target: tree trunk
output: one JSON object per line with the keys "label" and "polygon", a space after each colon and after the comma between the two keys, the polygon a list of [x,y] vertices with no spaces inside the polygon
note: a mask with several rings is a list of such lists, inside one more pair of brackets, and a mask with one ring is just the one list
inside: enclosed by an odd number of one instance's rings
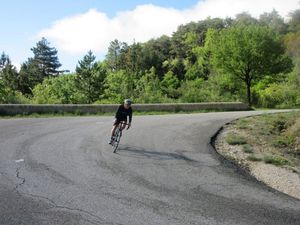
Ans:
{"label": "tree trunk", "polygon": [[246,82],[247,90],[247,95],[249,107],[253,106],[252,105],[251,90],[251,80],[247,80]]}

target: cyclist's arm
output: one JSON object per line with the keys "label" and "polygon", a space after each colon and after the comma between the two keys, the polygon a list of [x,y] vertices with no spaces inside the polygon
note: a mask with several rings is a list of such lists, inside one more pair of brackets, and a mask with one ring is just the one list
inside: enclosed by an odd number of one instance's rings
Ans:
{"label": "cyclist's arm", "polygon": [[132,119],[132,110],[131,107],[128,115],[129,117],[129,125],[131,123]]}

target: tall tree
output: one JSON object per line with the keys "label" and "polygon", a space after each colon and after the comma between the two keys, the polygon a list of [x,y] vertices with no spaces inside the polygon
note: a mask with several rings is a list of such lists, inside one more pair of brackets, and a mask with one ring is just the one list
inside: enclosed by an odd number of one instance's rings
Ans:
{"label": "tall tree", "polygon": [[145,70],[149,70],[153,67],[155,68],[156,72],[156,73],[161,80],[166,71],[163,66],[163,62],[169,58],[170,46],[171,45],[169,37],[165,36],[163,36],[157,39],[152,39],[143,45],[142,54],[142,64],[143,72],[147,71]]}
{"label": "tall tree", "polygon": [[9,56],[4,53],[6,52],[2,52],[1,56],[0,57],[0,72],[6,65],[11,63]]}
{"label": "tall tree", "polygon": [[140,70],[142,70],[142,48],[141,44],[137,43],[133,43],[132,45],[128,47],[128,51],[126,53],[126,63],[125,67],[128,72],[133,74],[136,75],[137,75]]}
{"label": "tall tree", "polygon": [[50,43],[43,37],[38,43],[37,41],[36,47],[31,48],[31,49],[34,54],[33,60],[35,61],[37,66],[38,66],[42,73],[42,77],[46,77],[57,76],[60,72],[64,72],[57,69],[61,66],[57,55],[58,51],[53,47],[49,47]]}
{"label": "tall tree", "polygon": [[10,59],[8,55],[7,55],[3,52],[0,57],[0,77],[2,80],[4,85],[14,91],[17,90],[18,90],[19,85],[18,84],[18,73],[16,67],[13,65],[12,64]]}
{"label": "tall tree", "polygon": [[86,96],[87,102],[88,103],[92,103],[97,100],[101,98],[101,94],[103,93],[104,86],[103,88],[103,83],[106,76],[106,72],[105,68],[103,68],[102,64],[97,64],[99,63],[95,62],[96,57],[93,55],[92,51],[89,51],[83,58],[83,59],[79,61],[77,66],[76,67],[76,85],[81,92]]}
{"label": "tall tree", "polygon": [[177,98],[179,97],[179,92],[177,90],[179,86],[180,83],[178,78],[170,71],[164,76],[164,78],[161,82],[161,88],[163,93],[167,95],[167,97],[176,99]]}
{"label": "tall tree", "polygon": [[3,80],[4,85],[8,87],[12,90],[15,91],[19,89],[19,75],[17,71],[15,65],[14,67],[11,63],[7,63],[3,68],[0,73],[1,73],[1,76],[0,76]]}
{"label": "tall tree", "polygon": [[107,55],[106,56],[106,63],[108,67],[109,70],[113,72],[124,68],[125,60],[124,54],[128,51],[128,44],[124,42],[121,42],[116,39],[114,41],[110,42],[110,46],[109,46]]}
{"label": "tall tree", "polygon": [[265,13],[261,15],[260,16],[259,21],[261,24],[269,26],[272,29],[278,34],[285,34],[287,30],[287,25],[284,21],[284,19],[280,16],[276,10],[274,10],[270,13]]}
{"label": "tall tree", "polygon": [[206,67],[204,64],[208,61],[203,54],[199,54],[200,52],[199,50],[203,47],[206,36],[207,31],[212,28],[217,30],[221,30],[227,26],[231,26],[232,22],[230,19],[223,20],[219,18],[207,18],[207,19],[197,22],[198,23],[192,22],[184,26],[180,26],[177,31],[173,34],[172,39],[172,47],[171,54],[173,58],[172,63],[169,63],[169,68],[181,81],[184,77],[188,77],[189,79],[201,76],[208,76]]}
{"label": "tall tree", "polygon": [[300,9],[298,9],[294,11],[289,14],[290,19],[288,24],[289,26],[289,30],[293,32],[300,32]]}
{"label": "tall tree", "polygon": [[32,90],[37,84],[42,83],[45,78],[52,77],[59,75],[62,71],[57,70],[61,65],[58,60],[57,51],[54,47],[49,46],[50,43],[43,37],[38,43],[37,41],[36,47],[30,48],[34,55],[34,57],[30,58],[25,62],[21,66],[19,77],[19,89],[23,94],[27,94],[32,95]]}
{"label": "tall tree", "polygon": [[143,103],[159,103],[163,101],[163,95],[161,89],[160,81],[154,67],[153,67],[148,71],[145,72],[147,73],[143,76],[141,78],[137,83],[136,89],[135,91],[137,94],[137,101]]}
{"label": "tall tree", "polygon": [[29,58],[28,60],[21,65],[21,69],[20,70],[18,79],[19,85],[19,90],[24,94],[32,95],[32,91],[34,87],[38,84],[43,82],[44,78],[42,71],[38,64],[39,63],[32,58]]}
{"label": "tall tree", "polygon": [[257,23],[258,21],[247,12],[244,12],[237,14],[235,19],[233,23],[233,24],[238,25],[252,25]]}
{"label": "tall tree", "polygon": [[221,70],[234,76],[244,82],[246,86],[248,104],[252,106],[251,89],[253,83],[260,80],[267,75],[275,76],[280,73],[291,71],[293,65],[291,60],[285,53],[285,48],[277,35],[270,29],[263,26],[253,25],[241,25],[227,29],[224,29],[215,35],[214,42],[212,46],[213,60],[214,65]]}
{"label": "tall tree", "polygon": [[206,46],[204,44],[204,46],[197,44],[197,34],[195,33],[188,33],[187,35],[186,42],[190,47],[191,49],[186,59],[185,64],[186,71],[185,75],[185,79],[189,80],[193,80],[197,78],[209,79],[208,78],[210,72],[209,63],[209,54],[210,54]]}

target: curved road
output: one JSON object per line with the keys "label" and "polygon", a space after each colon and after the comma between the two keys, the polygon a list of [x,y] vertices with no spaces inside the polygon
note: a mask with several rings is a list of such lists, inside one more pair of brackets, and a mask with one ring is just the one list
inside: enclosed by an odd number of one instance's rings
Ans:
{"label": "curved road", "polygon": [[48,224],[74,224],[87,225],[92,224],[161,225],[216,224],[228,225],[241,224],[264,224],[277,225],[300,224],[300,201],[273,190],[240,173],[235,167],[221,160],[210,145],[210,139],[223,124],[239,117],[261,113],[259,112],[226,112],[186,115],[146,116],[134,117],[133,128],[124,133],[119,153],[114,154],[107,143],[113,117],[89,117],[33,119],[0,119],[0,225],[13,224],[39,225]]}

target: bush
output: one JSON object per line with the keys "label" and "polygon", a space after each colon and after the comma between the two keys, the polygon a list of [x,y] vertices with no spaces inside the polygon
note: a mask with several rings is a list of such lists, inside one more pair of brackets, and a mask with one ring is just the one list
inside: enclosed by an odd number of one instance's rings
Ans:
{"label": "bush", "polygon": [[296,107],[300,106],[300,88],[295,86],[284,83],[276,84],[278,83],[273,83],[267,88],[263,90],[259,91],[259,105],[263,107],[270,108],[283,108]]}
{"label": "bush", "polygon": [[86,101],[86,97],[78,91],[78,90],[75,86],[75,75],[69,74],[71,75],[62,75],[57,77],[45,79],[42,83],[35,86],[33,90],[33,102],[40,104],[54,104],[85,103]]}
{"label": "bush", "polygon": [[25,96],[20,93],[21,92],[14,91],[4,85],[0,77],[0,104],[20,104],[31,103],[31,100]]}
{"label": "bush", "polygon": [[188,80],[182,83],[180,88],[179,91],[181,95],[181,96],[180,100],[183,102],[187,102],[191,103],[196,102],[202,102],[206,101],[207,97],[207,92],[206,94],[203,90],[203,86],[202,85],[204,81],[202,78],[199,78],[195,80]]}

